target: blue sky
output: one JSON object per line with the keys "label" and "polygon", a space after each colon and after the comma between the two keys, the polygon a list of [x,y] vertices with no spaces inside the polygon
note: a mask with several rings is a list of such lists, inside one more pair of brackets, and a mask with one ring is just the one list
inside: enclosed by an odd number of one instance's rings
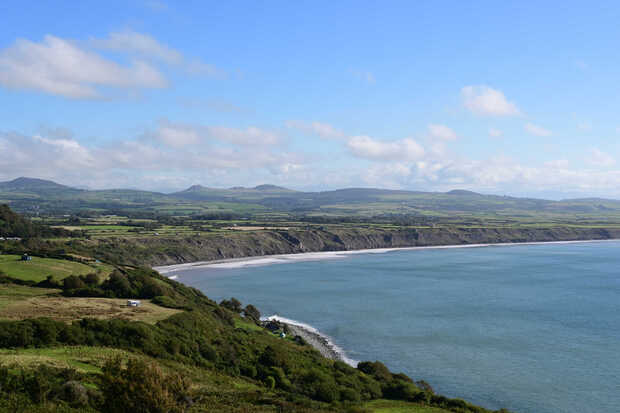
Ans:
{"label": "blue sky", "polygon": [[461,188],[488,193],[552,197],[593,196],[620,197],[620,144],[618,50],[620,7],[616,2],[469,2],[202,2],[132,1],[113,2],[45,2],[25,6],[23,2],[5,1],[0,6],[0,156],[0,181],[30,175],[91,188],[130,187],[169,191],[197,184],[217,187],[250,186],[268,182],[299,189],[317,190],[356,186],[440,191]]}

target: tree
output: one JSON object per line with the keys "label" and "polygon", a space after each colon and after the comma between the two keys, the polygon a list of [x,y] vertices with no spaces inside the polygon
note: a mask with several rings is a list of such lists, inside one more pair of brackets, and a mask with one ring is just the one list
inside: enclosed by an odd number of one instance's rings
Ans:
{"label": "tree", "polygon": [[229,300],[224,300],[219,304],[222,306],[233,312],[237,313],[241,313],[242,311],[242,305],[240,301],[233,297]]}
{"label": "tree", "polygon": [[261,315],[259,311],[256,307],[251,304],[248,304],[243,311],[244,312],[244,316],[253,320],[254,322],[258,323],[260,320]]}

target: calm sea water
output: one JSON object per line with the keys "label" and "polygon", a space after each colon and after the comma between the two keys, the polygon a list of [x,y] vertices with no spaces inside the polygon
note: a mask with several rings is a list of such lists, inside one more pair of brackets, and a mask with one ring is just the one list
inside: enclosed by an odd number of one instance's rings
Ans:
{"label": "calm sea water", "polygon": [[620,242],[532,245],[500,247],[398,251],[381,254],[350,255],[343,258],[235,268],[199,268],[175,272],[180,282],[199,288],[216,301],[233,296],[245,303],[253,303],[266,315],[276,314],[312,325],[329,336],[354,360],[382,360],[392,371],[402,371],[414,378],[427,380],[440,394],[465,399],[492,409],[505,407],[518,412],[620,412]]}

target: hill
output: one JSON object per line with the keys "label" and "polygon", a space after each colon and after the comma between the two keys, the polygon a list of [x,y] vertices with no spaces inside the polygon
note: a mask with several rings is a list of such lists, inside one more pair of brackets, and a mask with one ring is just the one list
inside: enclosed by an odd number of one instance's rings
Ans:
{"label": "hill", "polygon": [[226,189],[194,185],[185,190],[168,194],[130,189],[86,190],[73,188],[49,181],[30,178],[19,178],[12,181],[0,183],[0,202],[8,203],[17,211],[31,213],[59,214],[80,213],[139,215],[149,214],[172,215],[236,214],[248,217],[267,214],[284,214],[290,217],[310,216],[339,217],[392,217],[397,216],[444,217],[463,216],[484,217],[490,215],[494,216],[517,217],[562,216],[572,218],[585,214],[594,217],[620,219],[620,201],[596,198],[555,201],[542,199],[489,195],[463,190],[453,190],[445,193],[367,188],[349,188],[317,192],[303,192],[267,184],[257,186],[253,188],[237,187]]}

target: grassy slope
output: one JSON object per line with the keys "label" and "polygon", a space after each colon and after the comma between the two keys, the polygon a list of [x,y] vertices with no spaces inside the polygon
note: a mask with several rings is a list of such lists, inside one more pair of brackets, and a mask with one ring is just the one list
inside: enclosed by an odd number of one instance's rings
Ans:
{"label": "grassy slope", "polygon": [[0,284],[0,318],[5,312],[5,308],[35,297],[45,296],[51,294],[56,294],[61,291],[56,289],[36,288],[11,284]]}
{"label": "grassy slope", "polygon": [[[57,320],[68,322],[81,319],[85,317],[100,319],[116,318],[135,321],[140,321],[151,324],[167,318],[179,312],[179,310],[162,307],[143,299],[140,307],[127,307],[125,299],[65,297],[45,295],[47,296],[36,296],[14,301],[0,309],[0,319],[17,320],[40,317],[47,317]],[[0,294],[0,303],[3,298]]]}
{"label": "grassy slope", "polygon": [[32,261],[21,261],[21,257],[17,255],[0,255],[0,271],[11,277],[23,280],[36,282],[45,280],[48,275],[52,275],[54,279],[59,280],[71,275],[81,275],[95,272],[99,272],[105,274],[109,273],[113,268],[109,265],[93,263],[88,265],[81,263],[67,260],[48,258],[32,257]]}
{"label": "grassy slope", "polygon": [[411,403],[391,400],[375,400],[364,404],[364,407],[375,413],[443,413],[448,412],[448,410],[432,407],[417,405]]}

